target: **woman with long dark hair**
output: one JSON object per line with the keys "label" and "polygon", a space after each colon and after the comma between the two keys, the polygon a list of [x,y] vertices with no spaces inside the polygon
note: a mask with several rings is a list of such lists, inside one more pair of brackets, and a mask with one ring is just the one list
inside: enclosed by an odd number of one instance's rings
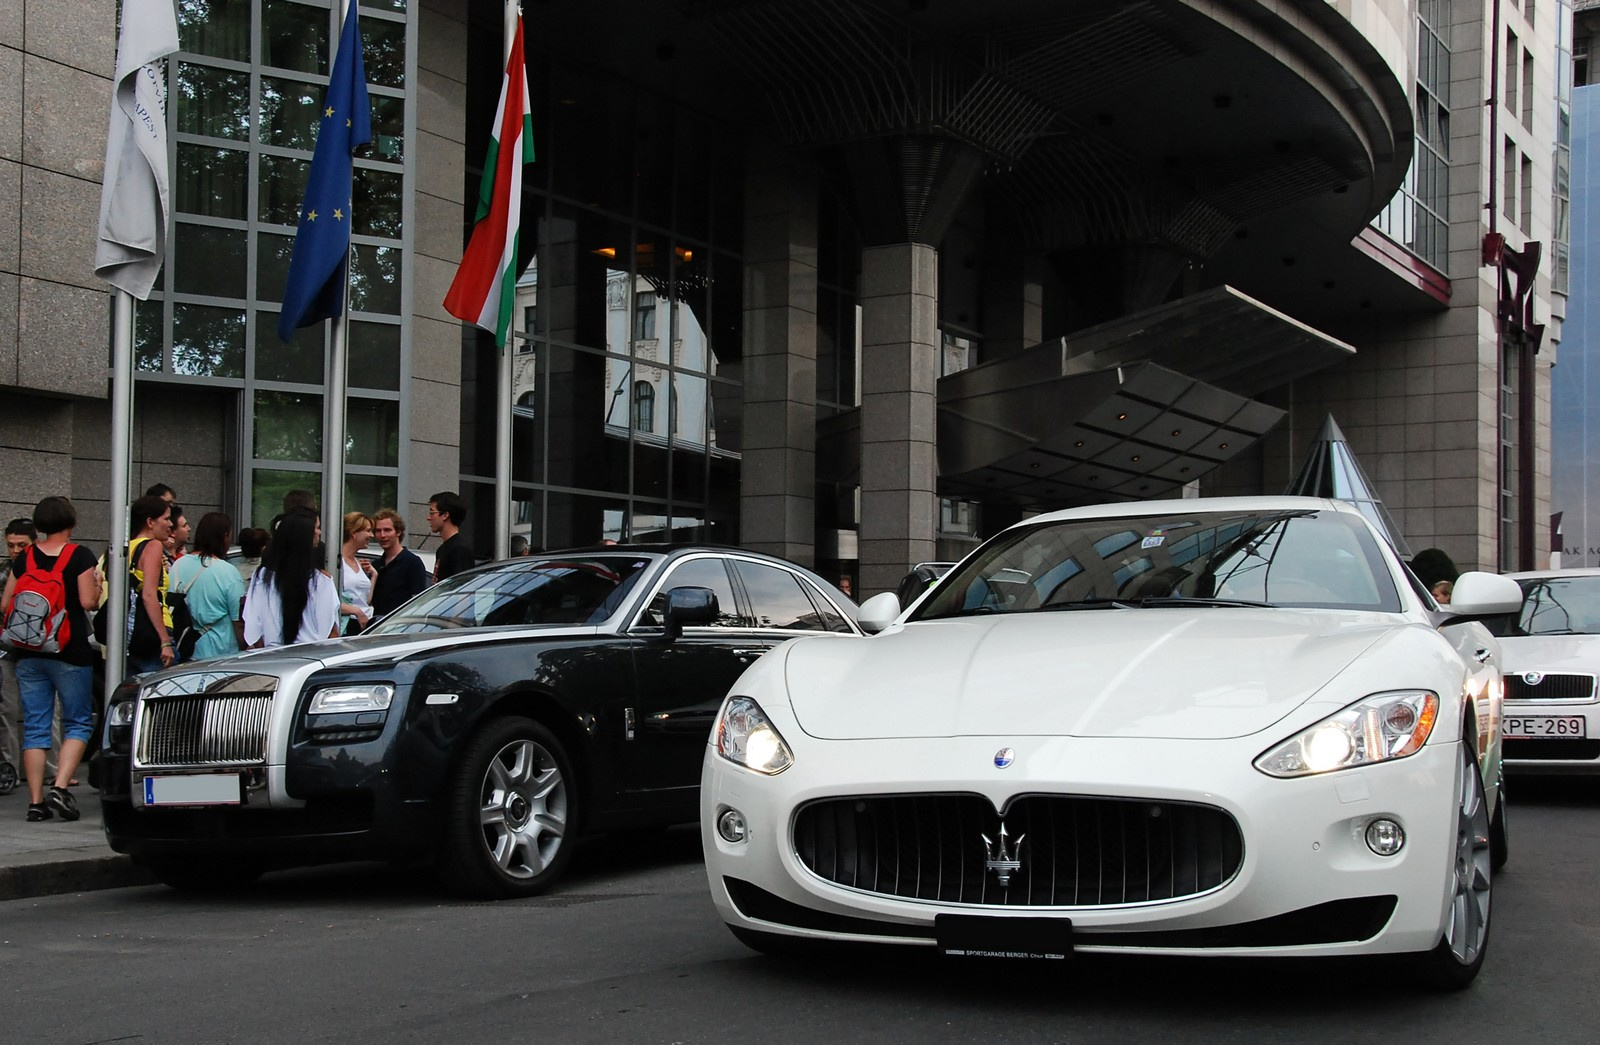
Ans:
{"label": "woman with long dark hair", "polygon": [[251,579],[244,606],[244,640],[250,648],[272,647],[338,636],[339,588],[320,568],[317,550],[321,540],[321,522],[315,513],[300,508],[280,518],[259,568]]}

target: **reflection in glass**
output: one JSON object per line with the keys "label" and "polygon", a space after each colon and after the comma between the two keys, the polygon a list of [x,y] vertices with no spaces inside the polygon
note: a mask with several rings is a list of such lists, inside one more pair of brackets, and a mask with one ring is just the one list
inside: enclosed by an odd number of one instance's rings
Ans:
{"label": "reflection in glass", "polygon": [[405,106],[404,99],[374,94],[369,96],[371,104],[371,124],[373,140],[370,146],[370,155],[374,158],[399,162],[404,158],[404,120]]}
{"label": "reflection in glass", "polygon": [[244,62],[250,61],[251,0],[178,0],[177,9],[180,49],[187,52]]}
{"label": "reflection in glass", "polygon": [[304,199],[310,164],[309,160],[275,155],[263,154],[259,157],[260,180],[259,197],[259,221],[292,226],[298,225],[300,207]]}
{"label": "reflection in glass", "polygon": [[262,143],[271,145],[313,151],[323,89],[309,83],[263,76],[261,82],[260,122]]}
{"label": "reflection in glass", "polygon": [[325,324],[318,324],[298,329],[292,341],[286,344],[279,339],[277,325],[279,316],[277,312],[260,311],[256,313],[254,370],[256,379],[316,385],[323,385],[325,373]]}
{"label": "reflection in glass", "polygon": [[214,148],[183,143],[177,145],[176,208],[178,212],[212,217],[245,220],[248,215],[248,153],[240,150]]}
{"label": "reflection in glass", "polygon": [[254,454],[256,458],[286,461],[319,461],[322,455],[323,397],[318,394],[265,390],[255,392],[254,415]]}
{"label": "reflection in glass", "polygon": [[347,403],[347,462],[354,465],[398,467],[399,425],[399,403],[393,400],[381,400],[351,397]]}
{"label": "reflection in glass", "polygon": [[405,86],[405,23],[371,18],[362,20],[363,61],[368,83],[400,89]]}
{"label": "reflection in glass", "polygon": [[251,499],[251,516],[242,526],[266,527],[272,519],[283,511],[283,497],[292,490],[320,491],[322,482],[320,471],[263,469],[258,467],[252,471]]}
{"label": "reflection in glass", "polygon": [[353,264],[350,279],[351,308],[356,311],[398,315],[401,307],[400,276],[402,253],[400,249],[357,244],[352,247]]}
{"label": "reflection in glass", "polygon": [[174,269],[173,282],[177,292],[231,298],[243,298],[246,293],[246,236],[242,230],[226,229],[180,222],[174,224],[174,248],[169,263]]}
{"label": "reflection in glass", "polygon": [[245,141],[250,137],[249,102],[249,74],[189,63],[181,63],[173,95],[178,132]]}
{"label": "reflection in glass", "polygon": [[[289,0],[262,0],[262,30],[261,57],[264,64],[279,68],[314,73],[326,73],[329,35],[329,20],[325,3],[320,11]],[[367,33],[363,26],[363,43]]]}
{"label": "reflection in glass", "polygon": [[178,302],[173,307],[173,373],[185,375],[240,378],[244,370],[245,313],[241,310]]}
{"label": "reflection in glass", "polygon": [[382,171],[358,166],[354,172],[353,187],[353,230],[356,234],[398,238],[401,234],[403,180],[400,171]]}
{"label": "reflection in glass", "polygon": [[281,301],[284,287],[286,283],[293,247],[293,237],[263,233],[258,233],[257,238],[257,264],[256,293],[258,300],[274,302]]}
{"label": "reflection in glass", "polygon": [[345,498],[339,514],[358,510],[370,516],[380,508],[397,506],[398,500],[398,480],[395,476],[369,475],[347,473],[345,481]]}
{"label": "reflection in glass", "polygon": [[134,347],[135,369],[141,372],[161,372],[163,364],[162,300],[154,299],[144,302],[134,301]]}
{"label": "reflection in glass", "polygon": [[367,388],[398,391],[400,382],[401,327],[396,324],[356,321],[351,322],[349,340],[349,385],[353,388]]}

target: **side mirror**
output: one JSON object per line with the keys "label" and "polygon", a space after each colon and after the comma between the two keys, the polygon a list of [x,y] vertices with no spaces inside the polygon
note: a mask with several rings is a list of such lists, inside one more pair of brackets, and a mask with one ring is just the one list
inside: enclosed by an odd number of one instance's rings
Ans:
{"label": "side mirror", "polygon": [[900,614],[902,609],[897,594],[893,592],[884,592],[869,599],[859,607],[858,622],[862,629],[870,634],[875,634],[885,629]]}
{"label": "side mirror", "polygon": [[711,589],[695,586],[678,586],[667,591],[667,603],[664,614],[664,638],[670,642],[681,636],[685,625],[711,625],[721,616],[718,598]]}
{"label": "side mirror", "polygon": [[1520,612],[1523,600],[1522,588],[1508,577],[1485,572],[1468,572],[1460,575],[1454,583],[1449,603],[1440,608],[1453,618],[1471,618]]}

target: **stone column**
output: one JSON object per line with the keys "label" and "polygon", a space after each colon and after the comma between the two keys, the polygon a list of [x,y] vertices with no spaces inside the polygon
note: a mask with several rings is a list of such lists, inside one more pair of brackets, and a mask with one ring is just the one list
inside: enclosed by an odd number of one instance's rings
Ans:
{"label": "stone column", "polygon": [[751,146],[747,157],[743,440],[741,467],[741,545],[808,565],[815,562],[815,469],[817,297],[817,184],[815,170],[779,145],[759,141]]}
{"label": "stone column", "polygon": [[909,567],[935,555],[936,461],[935,426],[939,339],[937,320],[937,250],[930,245],[911,243],[865,248],[862,255],[861,436],[862,469],[858,598],[894,588]]}

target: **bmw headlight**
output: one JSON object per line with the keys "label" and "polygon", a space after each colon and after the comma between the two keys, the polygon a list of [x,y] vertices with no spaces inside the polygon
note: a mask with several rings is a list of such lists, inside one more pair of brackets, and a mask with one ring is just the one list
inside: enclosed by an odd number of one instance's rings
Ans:
{"label": "bmw headlight", "polygon": [[727,701],[718,720],[714,734],[714,743],[721,756],[742,766],[767,775],[774,775],[788,768],[793,762],[793,755],[787,744],[756,702],[746,697],[734,697]]}
{"label": "bmw headlight", "polygon": [[361,685],[333,686],[321,689],[314,693],[307,710],[307,714],[339,714],[380,711],[386,711],[390,706],[395,688],[388,684],[363,684]]}
{"label": "bmw headlight", "polygon": [[1258,770],[1275,777],[1297,777],[1373,764],[1409,756],[1419,750],[1427,740],[1437,720],[1440,698],[1431,691],[1409,690],[1373,694],[1314,725],[1260,755],[1253,763]]}

